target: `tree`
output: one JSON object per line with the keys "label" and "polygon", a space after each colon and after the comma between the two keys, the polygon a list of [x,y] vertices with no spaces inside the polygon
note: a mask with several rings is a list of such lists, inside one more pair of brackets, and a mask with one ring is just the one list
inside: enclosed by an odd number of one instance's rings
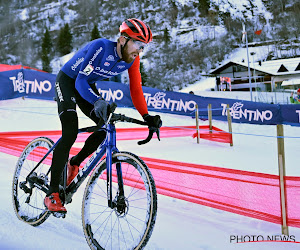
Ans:
{"label": "tree", "polygon": [[43,37],[42,42],[42,53],[41,51],[42,68],[43,70],[51,73],[52,71],[52,69],[50,65],[50,55],[52,48],[52,42],[49,31],[46,27],[46,30]]}
{"label": "tree", "polygon": [[166,26],[164,30],[163,39],[166,46],[171,40],[171,37],[169,31],[167,27]]}
{"label": "tree", "polygon": [[100,35],[97,27],[95,23],[94,26],[94,27],[92,31],[91,32],[91,41],[96,39],[100,38]]}
{"label": "tree", "polygon": [[210,5],[210,0],[198,0],[198,9],[200,12],[202,16],[207,16],[209,11]]}
{"label": "tree", "polygon": [[63,28],[61,28],[59,34],[57,44],[57,48],[60,54],[63,55],[69,54],[72,50],[72,35],[70,31],[70,29],[68,24],[69,23],[65,24]]}

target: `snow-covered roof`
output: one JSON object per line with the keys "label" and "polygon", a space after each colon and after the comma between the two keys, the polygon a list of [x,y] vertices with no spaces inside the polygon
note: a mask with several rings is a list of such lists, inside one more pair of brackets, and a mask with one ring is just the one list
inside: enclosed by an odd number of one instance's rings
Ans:
{"label": "snow-covered roof", "polygon": [[[300,57],[295,58],[283,59],[275,60],[258,62],[253,63],[251,62],[249,63],[249,67],[253,70],[264,72],[275,76],[291,74],[300,74]],[[245,67],[248,68],[248,63],[246,62],[240,62],[232,60],[222,65],[217,68],[210,71],[210,74],[217,74],[221,72],[225,69],[235,64],[236,65],[240,65]]]}
{"label": "snow-covered roof", "polygon": [[284,80],[281,85],[282,86],[287,86],[296,85],[300,85],[300,78],[296,78],[294,79]]}

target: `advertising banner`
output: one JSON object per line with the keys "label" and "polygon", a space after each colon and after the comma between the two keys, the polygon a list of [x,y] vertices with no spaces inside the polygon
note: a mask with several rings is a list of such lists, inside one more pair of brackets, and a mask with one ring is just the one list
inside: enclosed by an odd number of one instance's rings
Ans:
{"label": "advertising banner", "polygon": [[[143,87],[144,95],[149,111],[155,111],[190,116],[195,116],[195,112],[196,104],[198,104],[199,114],[201,118],[207,118],[208,114],[207,108],[210,103],[212,106],[213,119],[222,120],[227,120],[227,111],[226,108],[228,103],[230,107],[230,113],[232,117],[232,121],[236,122],[258,124],[274,124],[281,123],[282,121],[280,110],[280,105],[268,104],[237,100],[233,99],[201,97],[196,95],[167,91],[163,91],[155,88]],[[99,91],[106,100],[110,102],[115,101],[119,106],[134,107],[130,98],[129,86],[121,83],[109,82],[97,82],[97,86]]]}
{"label": "advertising banner", "polygon": [[284,124],[288,124],[298,126],[300,126],[300,105],[298,104],[287,104],[285,105],[280,105],[282,120]]}
{"label": "advertising banner", "polygon": [[[300,126],[300,105],[291,104],[289,105],[269,104],[232,99],[203,97],[197,95],[168,91],[163,91],[158,89],[147,87],[143,87],[144,95],[149,111],[163,112],[194,117],[195,113],[196,104],[198,104],[199,114],[200,118],[208,119],[208,104],[212,104],[212,113],[213,119],[220,120],[227,120],[227,104],[229,105],[229,109],[233,122],[240,123],[263,124],[267,125],[284,124],[288,124]],[[25,96],[31,98],[40,99],[53,100],[55,93],[54,87],[55,85],[56,75],[22,68],[22,69],[0,72],[0,100],[10,99]],[[97,82],[97,87],[101,95],[109,102],[116,102],[119,107],[134,107],[130,96],[129,85],[117,82],[105,81]]]}
{"label": "advertising banner", "polygon": [[0,91],[0,100],[16,98],[20,97],[25,96],[38,99],[43,99],[52,100],[55,95],[54,89],[55,83],[56,75],[38,71],[26,69],[20,69],[16,70],[0,72],[0,82],[1,86]]}

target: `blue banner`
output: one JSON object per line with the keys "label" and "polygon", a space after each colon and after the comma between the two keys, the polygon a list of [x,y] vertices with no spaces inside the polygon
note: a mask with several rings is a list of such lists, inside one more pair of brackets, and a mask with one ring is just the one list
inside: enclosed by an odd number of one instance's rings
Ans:
{"label": "blue banner", "polygon": [[[199,114],[200,118],[207,118],[208,114],[208,104],[212,104],[212,109],[213,119],[222,120],[227,120],[227,104],[229,104],[232,121],[236,122],[258,124],[267,124],[271,125],[275,124],[282,123],[282,119],[280,109],[280,105],[268,104],[237,100],[233,99],[203,97],[195,95],[188,94],[169,91],[160,91],[162,90],[147,87],[143,87],[144,95],[149,111],[155,111],[190,116],[195,116],[195,112],[196,104],[198,104]],[[130,96],[129,86],[121,83],[109,82],[98,82],[97,85],[99,91],[106,100],[110,102],[115,101],[120,106],[133,107],[133,106]]]}
{"label": "blue banner", "polygon": [[38,99],[43,99],[52,100],[55,95],[55,90],[54,90],[56,75],[38,71],[26,69],[21,69],[17,70],[0,72],[0,82],[1,86],[0,91],[0,100],[10,99],[25,96]]}
{"label": "blue banner", "polygon": [[[196,103],[198,106],[200,118],[208,119],[208,104],[211,104],[213,119],[220,120],[227,120],[227,105],[228,103],[231,116],[233,122],[240,123],[263,124],[267,125],[284,124],[288,124],[300,126],[300,105],[294,104],[287,105],[269,104],[231,99],[203,97],[196,95],[182,93],[170,91],[163,91],[158,89],[147,87],[143,87],[144,95],[149,111],[163,112],[168,113],[189,116],[195,116]],[[56,75],[27,69],[19,69],[10,71],[0,72],[0,100],[10,99],[25,96],[31,98],[40,99],[53,100],[55,93],[54,87],[55,85]],[[116,82],[102,81],[97,83],[97,87],[102,96],[109,102],[116,102],[119,107],[134,107],[130,96],[129,85]]]}
{"label": "blue banner", "polygon": [[282,121],[283,124],[288,124],[298,126],[300,126],[300,105],[298,104],[288,104],[286,105],[280,105]]}

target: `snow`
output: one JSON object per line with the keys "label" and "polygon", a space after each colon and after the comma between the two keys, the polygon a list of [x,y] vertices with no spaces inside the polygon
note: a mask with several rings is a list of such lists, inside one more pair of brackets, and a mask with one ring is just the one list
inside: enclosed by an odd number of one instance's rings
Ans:
{"label": "snow", "polygon": [[[249,54],[249,61],[250,67],[254,67],[253,65],[253,61],[256,62],[261,61],[259,60],[264,61],[267,57],[270,51],[272,51],[273,47],[273,45],[265,45],[267,46],[250,47],[248,48]],[[225,60],[221,63],[222,65],[230,61],[235,61],[239,63],[242,63],[243,60],[247,65],[247,48],[245,47],[243,48],[238,48],[233,51]],[[250,55],[253,54],[253,56]]]}
{"label": "snow", "polygon": [[285,86],[296,85],[300,85],[300,78],[294,78],[296,79],[292,79],[283,81],[281,86]]}
{"label": "snow", "polygon": [[[251,96],[249,91],[210,91],[211,89],[215,89],[215,78],[208,77],[210,78],[203,78],[199,81],[194,84],[187,86],[178,92],[187,93],[193,91],[195,95],[206,97],[220,97],[230,99],[237,99],[242,100],[251,101]],[[285,92],[268,92],[252,91],[252,100],[255,102],[271,103],[286,104],[290,104],[290,91],[286,90]]]}
{"label": "snow", "polygon": [[188,86],[180,90],[179,92],[188,93],[191,91],[193,91],[195,93],[194,91],[202,91],[214,89],[216,88],[216,78],[214,77],[208,77],[200,80],[195,83]]}
{"label": "snow", "polygon": [[25,9],[21,11],[20,14],[20,18],[23,22],[24,21],[29,18],[28,11],[28,9]]}
{"label": "snow", "polygon": [[245,19],[245,15],[248,19],[251,19],[256,20],[257,17],[253,16],[251,12],[252,8],[250,2],[254,3],[253,4],[253,7],[257,16],[262,15],[268,20],[272,18],[272,16],[266,9],[266,8],[262,2],[262,0],[254,0],[250,1],[246,0],[229,0],[225,1],[219,0],[215,0],[213,1],[220,9],[220,11],[226,12],[230,12],[231,16],[242,18],[240,19]]}
{"label": "snow", "polygon": [[[176,199],[159,195],[158,200],[158,214],[156,224],[151,238],[145,249],[258,249],[281,249],[285,247],[292,249],[297,249],[299,244],[285,243],[252,243],[242,244],[230,243],[230,235],[237,235],[281,235],[281,225],[266,222]],[[262,173],[278,174],[277,157],[276,127],[242,124],[233,124],[233,132],[242,133],[233,135],[233,148],[226,144],[202,140],[199,145],[192,137],[164,138],[160,141],[154,140],[144,146],[137,146],[136,141],[122,141],[118,142],[120,150],[130,151],[140,156],[159,158],[169,160],[187,162],[227,168],[246,170]],[[0,167],[1,171],[0,180],[1,199],[0,220],[0,249],[89,249],[84,237],[81,222],[81,204],[84,187],[84,183],[73,198],[73,202],[67,205],[68,213],[65,219],[57,219],[52,216],[39,227],[34,228],[18,220],[13,210],[11,195],[12,178],[17,158],[0,152]],[[1,131],[17,131],[54,130],[61,129],[54,102],[28,99],[20,99],[0,101],[0,117]],[[299,139],[287,138],[285,144],[287,175],[300,176],[300,170],[297,163],[297,153],[300,149]],[[195,125],[195,119],[173,115],[160,114],[165,126]],[[290,137],[299,134],[300,127],[284,126],[285,136]],[[119,107],[116,111],[139,118],[139,114],[134,110]],[[80,119],[80,127],[87,126],[93,124],[78,111]],[[295,235],[296,241],[300,241],[300,229],[289,227],[290,235]],[[227,123],[213,120],[213,125],[228,131]],[[207,124],[207,121],[202,121],[201,125]],[[128,127],[133,125],[123,124]],[[270,137],[257,136],[265,135]]]}

